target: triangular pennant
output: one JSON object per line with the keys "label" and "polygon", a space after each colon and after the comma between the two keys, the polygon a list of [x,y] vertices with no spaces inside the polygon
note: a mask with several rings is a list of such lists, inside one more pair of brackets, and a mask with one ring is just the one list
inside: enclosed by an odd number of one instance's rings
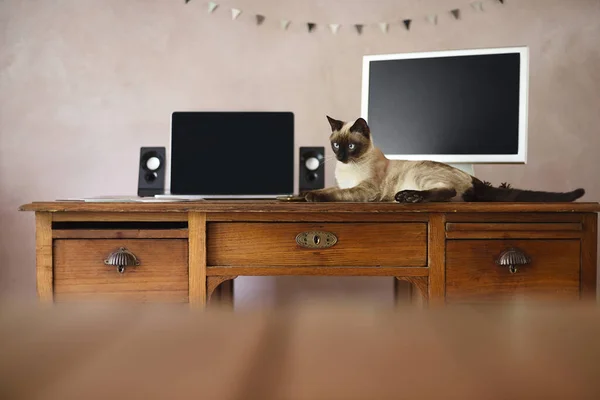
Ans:
{"label": "triangular pennant", "polygon": [[286,31],[290,24],[290,21],[288,20],[281,20],[280,24],[282,29]]}
{"label": "triangular pennant", "polygon": [[233,8],[232,7],[231,12],[232,20],[234,20],[241,14],[241,10]]}
{"label": "triangular pennant", "polygon": [[428,15],[426,18],[429,23],[436,25],[437,23],[437,15]]}
{"label": "triangular pennant", "polygon": [[315,23],[307,23],[308,31],[309,33],[313,31],[315,29],[316,25]]}
{"label": "triangular pennant", "polygon": [[339,30],[340,24],[329,24],[329,26],[333,34],[337,34],[338,30]]}
{"label": "triangular pennant", "polygon": [[208,5],[208,13],[211,13],[215,11],[218,6],[218,4],[214,2],[209,2]]}
{"label": "triangular pennant", "polygon": [[413,20],[407,19],[403,21],[403,23],[406,29],[409,30],[410,30],[410,26],[412,21]]}
{"label": "triangular pennant", "polygon": [[460,19],[460,9],[453,9],[455,10],[451,10],[451,14],[453,15],[456,20]]}
{"label": "triangular pennant", "polygon": [[257,14],[256,17],[256,19],[257,25],[261,25],[264,21],[265,20],[265,16]]}
{"label": "triangular pennant", "polygon": [[355,29],[356,27],[357,32],[359,35],[362,34],[363,26],[362,24],[355,24]]}
{"label": "triangular pennant", "polygon": [[381,22],[380,24],[379,22],[380,29],[381,29],[383,33],[385,33],[389,30],[388,29],[389,24],[385,22]]}
{"label": "triangular pennant", "polygon": [[483,3],[481,1],[478,1],[471,3],[472,8],[473,8],[477,11],[483,11]]}

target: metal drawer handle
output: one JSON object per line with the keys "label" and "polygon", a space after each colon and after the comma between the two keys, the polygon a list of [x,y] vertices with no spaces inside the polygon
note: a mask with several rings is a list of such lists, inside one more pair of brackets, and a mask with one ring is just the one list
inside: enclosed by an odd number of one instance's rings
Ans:
{"label": "metal drawer handle", "polygon": [[122,247],[117,250],[113,252],[104,260],[104,264],[107,265],[116,266],[119,273],[124,273],[126,267],[131,266],[138,266],[140,263],[136,256],[126,248]]}
{"label": "metal drawer handle", "polygon": [[307,231],[298,234],[295,239],[297,244],[302,247],[314,249],[324,248],[328,248],[333,246],[337,243],[337,239],[336,235],[330,232],[322,231]]}
{"label": "metal drawer handle", "polygon": [[519,249],[512,247],[502,252],[496,261],[496,264],[503,266],[508,266],[510,273],[514,274],[518,271],[517,266],[529,264],[532,259]]}

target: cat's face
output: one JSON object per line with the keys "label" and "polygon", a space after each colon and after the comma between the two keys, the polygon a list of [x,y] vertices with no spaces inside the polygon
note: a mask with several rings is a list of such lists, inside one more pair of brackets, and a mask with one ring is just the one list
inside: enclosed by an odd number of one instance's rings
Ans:
{"label": "cat's face", "polygon": [[333,119],[327,116],[329,122],[332,130],[330,138],[330,143],[338,161],[345,163],[356,161],[363,156],[372,145],[371,141],[370,130],[366,122],[362,117],[353,122],[349,123]]}

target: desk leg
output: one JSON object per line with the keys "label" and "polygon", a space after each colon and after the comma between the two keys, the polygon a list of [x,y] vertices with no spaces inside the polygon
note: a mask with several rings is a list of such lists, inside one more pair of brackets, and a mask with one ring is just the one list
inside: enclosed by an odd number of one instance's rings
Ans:
{"label": "desk leg", "polygon": [[48,212],[36,212],[35,216],[36,220],[36,288],[39,301],[46,303],[53,303],[53,254],[52,231],[52,215]]}
{"label": "desk leg", "polygon": [[[423,307],[427,307],[428,303],[429,294],[428,289],[428,282],[429,278],[425,276],[418,277],[396,277],[396,290],[401,287],[406,285],[397,285],[403,283],[402,281],[406,282],[410,284],[409,289],[409,294],[411,302],[415,302],[419,304]],[[396,304],[399,305],[398,298]]]}
{"label": "desk leg", "polygon": [[413,292],[412,285],[411,283],[400,278],[394,278],[394,300],[396,307],[412,304]]}
{"label": "desk leg", "polygon": [[220,297],[220,303],[229,308],[233,308],[234,302],[234,285],[235,279],[231,279],[224,282],[219,286],[220,292],[221,290]]}
{"label": "desk leg", "polygon": [[188,215],[188,248],[189,252],[188,256],[189,272],[189,302],[191,306],[198,307],[205,307],[207,297],[206,256],[206,213],[190,212]]}
{"label": "desk leg", "polygon": [[428,255],[429,277],[428,292],[429,306],[436,307],[444,306],[445,302],[445,254],[446,250],[445,229],[445,218],[444,214],[431,214],[429,218],[428,231],[429,231],[428,240]]}
{"label": "desk leg", "polygon": [[207,297],[207,303],[210,304],[215,301],[225,308],[233,309],[233,280],[238,276],[209,276],[207,279],[207,285],[206,289]]}
{"label": "desk leg", "polygon": [[594,213],[592,214],[587,214],[583,217],[584,227],[584,236],[582,237],[581,246],[582,255],[581,260],[581,298],[585,301],[590,301],[593,303],[597,301],[596,287],[597,285],[597,243],[598,221],[598,215]]}

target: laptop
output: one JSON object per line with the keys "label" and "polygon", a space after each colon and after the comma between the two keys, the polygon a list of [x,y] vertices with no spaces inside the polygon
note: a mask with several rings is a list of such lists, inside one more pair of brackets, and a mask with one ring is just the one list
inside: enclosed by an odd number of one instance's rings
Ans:
{"label": "laptop", "polygon": [[294,114],[290,112],[230,112],[180,111],[171,114],[170,192],[154,197],[164,199],[261,199],[292,198],[294,193]]}

